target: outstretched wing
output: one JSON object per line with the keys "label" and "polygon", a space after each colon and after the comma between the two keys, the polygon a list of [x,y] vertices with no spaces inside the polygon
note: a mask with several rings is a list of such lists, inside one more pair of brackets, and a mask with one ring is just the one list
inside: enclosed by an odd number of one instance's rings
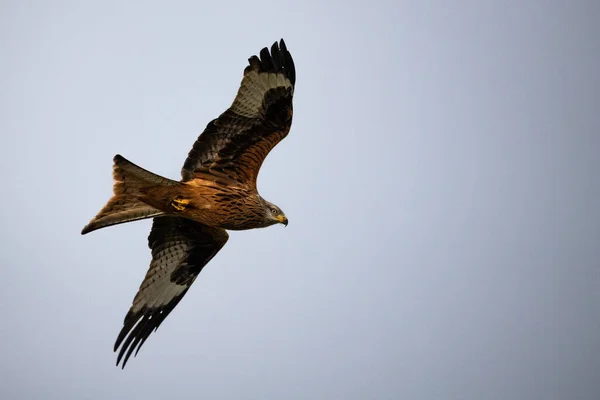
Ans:
{"label": "outstretched wing", "polygon": [[270,52],[266,47],[260,51],[260,59],[256,56],[251,57],[236,97],[231,107],[217,118],[209,123],[194,145],[188,156],[182,169],[183,181],[189,181],[210,174],[227,178],[255,186],[258,173],[265,158],[272,148],[287,135],[291,127],[293,110],[292,103],[295,81],[295,70],[293,60],[282,39],[279,44],[274,43]]}
{"label": "outstretched wing", "polygon": [[120,347],[117,364],[125,357],[122,365],[123,369],[135,348],[137,353],[145,341],[175,307],[183,297],[202,269],[216,254],[229,239],[226,230],[206,226],[184,218],[164,216],[154,218],[152,229],[148,239],[152,254],[152,260],[148,271],[134,299],[131,307],[125,318],[123,327],[119,334],[114,347],[115,352]]}

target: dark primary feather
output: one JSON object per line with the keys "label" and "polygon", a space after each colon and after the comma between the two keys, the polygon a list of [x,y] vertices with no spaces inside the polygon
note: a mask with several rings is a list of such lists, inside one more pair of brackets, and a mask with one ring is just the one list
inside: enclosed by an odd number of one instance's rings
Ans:
{"label": "dark primary feather", "polygon": [[255,185],[257,176],[262,163],[272,148],[288,134],[291,125],[293,110],[292,103],[295,81],[295,69],[293,60],[282,39],[279,44],[274,43],[270,52],[266,47],[260,51],[260,59],[256,56],[249,57],[249,64],[244,71],[244,77],[232,106],[217,118],[209,123],[194,145],[187,158],[182,169],[183,180],[188,181],[196,178],[196,174],[210,173],[214,175],[220,175],[239,182]]}
{"label": "dark primary feather", "polygon": [[122,367],[124,367],[134,350],[136,354],[150,334],[159,327],[162,322],[181,300],[202,269],[226,243],[229,234],[223,229],[209,227],[187,219],[166,216],[154,218],[152,229],[148,239],[153,258],[145,278],[124,321],[124,325],[118,336],[114,348],[115,352],[120,347],[117,366],[124,356]]}

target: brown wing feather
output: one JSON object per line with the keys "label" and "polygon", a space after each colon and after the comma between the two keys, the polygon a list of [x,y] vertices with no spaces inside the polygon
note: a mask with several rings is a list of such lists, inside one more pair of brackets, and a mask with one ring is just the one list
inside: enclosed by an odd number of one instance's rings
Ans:
{"label": "brown wing feather", "polygon": [[252,185],[256,185],[256,179],[262,163],[272,148],[287,135],[291,127],[293,110],[292,103],[295,81],[295,66],[282,38],[279,44],[273,43],[270,54],[267,48],[261,49],[260,58],[252,56],[244,72],[244,77],[232,106],[217,118],[209,123],[194,145],[187,158],[182,170],[183,181],[195,180],[197,174],[209,173]]}
{"label": "brown wing feather", "polygon": [[137,352],[151,333],[157,329],[162,322],[181,300],[202,269],[216,254],[229,239],[226,230],[206,226],[190,220],[176,217],[154,217],[152,229],[148,239],[152,254],[151,264],[130,309],[125,318],[123,327],[119,334],[114,347],[115,352],[121,346],[116,365],[125,357],[122,365],[123,369],[133,351]]}

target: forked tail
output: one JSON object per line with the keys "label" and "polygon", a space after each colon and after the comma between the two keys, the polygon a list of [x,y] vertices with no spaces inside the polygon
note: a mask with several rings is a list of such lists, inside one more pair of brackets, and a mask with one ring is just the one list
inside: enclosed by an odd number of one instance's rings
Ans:
{"label": "forked tail", "polygon": [[141,193],[139,189],[152,186],[169,186],[178,185],[179,182],[170,180],[150,172],[130,162],[120,155],[114,156],[113,175],[114,180],[113,191],[113,196],[104,207],[83,229],[81,233],[85,234],[101,228],[113,225],[152,217],[164,214],[159,210],[146,204],[140,200]]}

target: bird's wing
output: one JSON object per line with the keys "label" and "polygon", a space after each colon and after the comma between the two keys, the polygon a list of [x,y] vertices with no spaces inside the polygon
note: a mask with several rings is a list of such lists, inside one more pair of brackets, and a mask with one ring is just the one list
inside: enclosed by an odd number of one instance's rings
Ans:
{"label": "bird's wing", "polygon": [[260,57],[252,56],[249,60],[249,65],[245,69],[240,88],[231,107],[216,119],[210,122],[195,143],[186,160],[182,169],[183,181],[189,181],[209,175],[221,177],[255,186],[259,170],[269,151],[287,135],[291,127],[293,110],[292,103],[295,81],[295,70],[293,60],[282,39],[279,44],[274,43],[270,51],[266,48],[261,50]]}
{"label": "bird's wing", "polygon": [[184,218],[166,217],[155,217],[148,240],[152,253],[152,260],[148,271],[134,299],[131,307],[125,318],[123,327],[116,340],[114,350],[121,348],[118,355],[117,366],[124,355],[123,368],[134,350],[137,352],[152,332],[157,329],[162,322],[181,300],[202,269],[216,254],[229,239],[226,230],[206,226]]}

